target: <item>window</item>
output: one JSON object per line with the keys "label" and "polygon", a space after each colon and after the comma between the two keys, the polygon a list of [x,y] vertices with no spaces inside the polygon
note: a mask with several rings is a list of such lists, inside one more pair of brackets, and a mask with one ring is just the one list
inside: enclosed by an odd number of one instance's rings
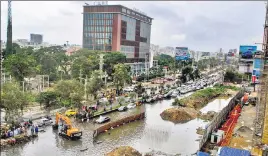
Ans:
{"label": "window", "polygon": [[130,10],[127,10],[127,14],[130,14]]}
{"label": "window", "polygon": [[124,8],[122,8],[122,12],[126,13],[126,9]]}

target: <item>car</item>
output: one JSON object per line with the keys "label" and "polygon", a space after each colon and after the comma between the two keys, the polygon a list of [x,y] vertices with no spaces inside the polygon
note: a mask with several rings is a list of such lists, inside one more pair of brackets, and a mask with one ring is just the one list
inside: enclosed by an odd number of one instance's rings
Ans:
{"label": "car", "polygon": [[177,97],[179,93],[178,91],[174,91],[171,95],[173,97]]}
{"label": "car", "polygon": [[67,116],[75,116],[77,113],[77,111],[70,109],[66,111],[65,114]]}
{"label": "car", "polygon": [[137,107],[136,106],[136,104],[135,103],[131,103],[127,105],[128,110],[129,109]]}
{"label": "car", "polygon": [[46,118],[44,118],[40,119],[40,122],[38,123],[38,127],[43,127],[44,126],[51,125],[53,123],[52,119],[50,120]]}
{"label": "car", "polygon": [[99,119],[98,118],[95,122],[99,124],[103,123],[108,122],[110,121],[110,117],[106,117],[108,116],[104,117],[106,116],[100,116]]}
{"label": "car", "polygon": [[122,112],[120,111],[126,111],[127,109],[127,107],[126,106],[122,106],[118,108],[118,111]]}

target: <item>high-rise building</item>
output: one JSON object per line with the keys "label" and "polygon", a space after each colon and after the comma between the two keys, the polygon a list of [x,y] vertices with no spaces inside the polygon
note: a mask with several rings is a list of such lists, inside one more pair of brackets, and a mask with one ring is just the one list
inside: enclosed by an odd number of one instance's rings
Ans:
{"label": "high-rise building", "polygon": [[[148,67],[149,69],[150,49],[150,38],[151,32],[152,18],[138,11],[125,7],[121,5],[85,5],[83,13],[83,47],[92,50],[97,50],[110,52],[111,51],[119,51],[125,54],[127,58],[127,61],[135,73],[134,75],[138,75],[143,72],[145,72],[146,64],[145,62],[148,62]],[[140,67],[134,67],[138,63]]]}
{"label": "high-rise building", "polygon": [[42,44],[43,40],[43,35],[39,34],[30,34],[30,42],[37,44]]}

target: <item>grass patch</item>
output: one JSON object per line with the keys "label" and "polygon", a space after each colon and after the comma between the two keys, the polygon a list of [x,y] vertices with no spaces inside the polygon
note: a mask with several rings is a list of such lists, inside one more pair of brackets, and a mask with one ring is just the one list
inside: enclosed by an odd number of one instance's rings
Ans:
{"label": "grass patch", "polygon": [[191,95],[185,98],[181,99],[176,99],[172,104],[174,105],[185,106],[197,109],[199,109],[203,107],[211,100],[222,95],[226,95],[224,94],[228,91],[226,90],[231,90],[236,91],[240,90],[240,88],[233,86],[225,86],[217,85],[212,88],[208,88],[201,90],[197,91]]}

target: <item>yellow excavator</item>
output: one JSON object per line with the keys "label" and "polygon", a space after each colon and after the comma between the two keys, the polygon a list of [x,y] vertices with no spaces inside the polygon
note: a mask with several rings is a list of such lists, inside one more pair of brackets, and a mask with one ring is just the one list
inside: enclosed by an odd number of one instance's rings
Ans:
{"label": "yellow excavator", "polygon": [[[78,130],[80,129],[74,128],[73,129],[70,119],[68,117],[57,112],[56,114],[56,118],[55,123],[56,124],[52,125],[53,130],[59,130],[59,133],[60,136],[73,140],[75,140],[80,139],[82,135],[82,131]],[[59,129],[59,125],[61,128]]]}

